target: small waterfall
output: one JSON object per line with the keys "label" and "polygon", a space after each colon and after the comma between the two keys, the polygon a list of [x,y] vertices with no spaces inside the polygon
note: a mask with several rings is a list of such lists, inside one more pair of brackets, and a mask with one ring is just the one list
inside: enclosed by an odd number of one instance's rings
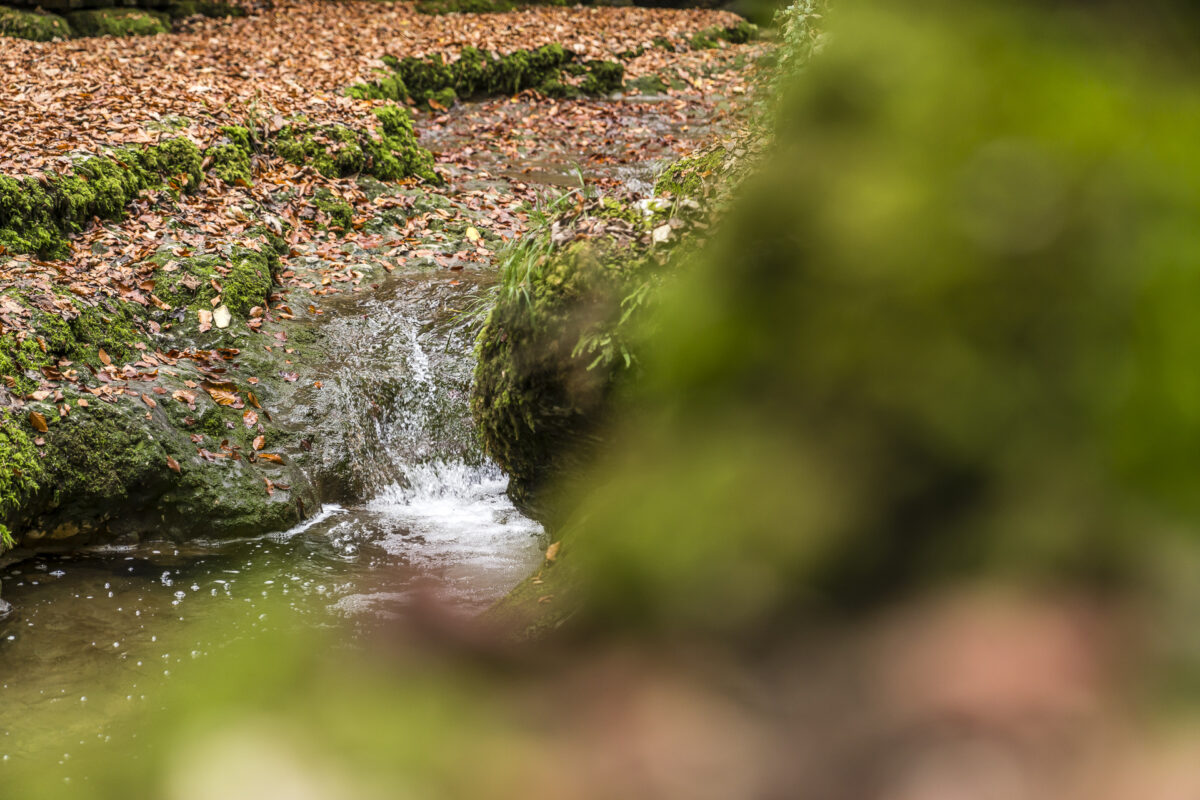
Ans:
{"label": "small waterfall", "polygon": [[311,392],[301,423],[320,431],[322,460],[319,470],[339,498],[351,501],[372,499],[395,485],[408,486],[415,466],[436,463],[483,467],[487,462],[476,441],[468,408],[473,359],[472,327],[462,322],[460,307],[473,300],[481,289],[467,282],[452,286],[442,277],[419,275],[405,277],[367,300],[356,300],[352,312],[340,313],[321,330],[329,358],[323,389]]}
{"label": "small waterfall", "polygon": [[[321,431],[324,483],[333,482],[347,508],[318,526],[345,555],[356,557],[361,549],[382,550],[418,574],[434,577],[443,589],[467,606],[489,601],[526,574],[540,547],[541,526],[518,513],[505,494],[507,478],[481,453],[470,418],[469,395],[473,365],[473,327],[463,321],[462,307],[476,300],[483,288],[468,282],[452,286],[443,276],[418,274],[404,277],[367,300],[357,300],[352,313],[340,313],[322,329],[330,355],[324,389],[312,392],[304,423]],[[337,607],[358,612],[397,600],[391,591],[379,590],[343,596]]]}

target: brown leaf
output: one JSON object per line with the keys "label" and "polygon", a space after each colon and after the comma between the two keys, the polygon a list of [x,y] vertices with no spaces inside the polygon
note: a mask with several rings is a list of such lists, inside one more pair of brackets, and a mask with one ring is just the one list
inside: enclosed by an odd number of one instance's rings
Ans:
{"label": "brown leaf", "polygon": [[206,380],[200,384],[218,405],[228,406],[232,406],[241,401],[232,382],[215,382]]}
{"label": "brown leaf", "polygon": [[274,463],[281,464],[285,463],[281,455],[268,453],[258,453],[256,457]]}
{"label": "brown leaf", "polygon": [[258,415],[254,410],[248,409],[243,413],[243,422],[246,428],[252,428],[258,421]]}
{"label": "brown leaf", "polygon": [[99,348],[97,354],[99,359],[103,364],[108,365],[112,365],[112,359],[106,352],[103,348]]}
{"label": "brown leaf", "polygon": [[259,435],[253,439],[252,444],[253,450],[258,451],[262,449],[265,444],[265,435]]}
{"label": "brown leaf", "polygon": [[32,410],[29,415],[29,421],[34,429],[42,433],[48,432],[48,427],[46,419],[43,414]]}
{"label": "brown leaf", "polygon": [[168,456],[166,460],[168,468],[177,473],[177,474],[181,474],[181,468],[178,462],[172,457]]}

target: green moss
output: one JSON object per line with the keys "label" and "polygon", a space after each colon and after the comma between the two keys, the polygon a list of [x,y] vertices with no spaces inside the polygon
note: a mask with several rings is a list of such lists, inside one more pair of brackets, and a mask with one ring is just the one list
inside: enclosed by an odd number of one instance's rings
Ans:
{"label": "green moss", "polygon": [[249,149],[235,144],[222,144],[208,149],[205,156],[211,160],[210,165],[212,173],[227,184],[235,184],[250,185],[253,180]]}
{"label": "green moss", "polygon": [[226,424],[225,416],[219,407],[214,405],[207,409],[196,422],[196,429],[201,432],[219,441],[227,436],[229,429]]}
{"label": "green moss", "polygon": [[77,361],[82,361],[96,367],[102,366],[97,354],[98,349],[104,349],[114,361],[123,362],[132,359],[136,352],[135,344],[144,341],[146,337],[137,326],[136,320],[127,304],[104,301],[104,305],[81,307],[79,314],[69,323],[71,340],[64,354]]}
{"label": "green moss", "polygon": [[656,75],[651,74],[642,76],[638,78],[626,82],[625,87],[627,91],[648,95],[661,94],[665,93],[668,89],[668,85],[663,79]]}
{"label": "green moss", "polygon": [[60,16],[40,11],[26,11],[0,6],[0,38],[4,36],[39,41],[50,41],[56,39],[66,39],[71,37],[72,32],[66,20]]}
{"label": "green moss", "polygon": [[443,109],[448,109],[454,106],[458,98],[454,88],[450,87],[446,87],[429,95],[426,102],[433,108],[439,107]]}
{"label": "green moss", "polygon": [[170,28],[167,14],[139,9],[123,8],[103,8],[68,13],[67,19],[72,29],[81,36],[128,36],[151,35],[168,32]]}
{"label": "green moss", "polygon": [[223,126],[219,130],[222,135],[232,144],[249,153],[253,153],[256,149],[256,137],[254,133],[250,128],[243,126]]}
{"label": "green moss", "polygon": [[211,0],[177,0],[166,7],[166,12],[171,19],[180,19],[197,15],[216,18],[227,17],[241,17],[246,15],[246,10],[238,6],[223,2],[218,2]]}
{"label": "green moss", "polygon": [[733,44],[743,44],[756,39],[760,35],[758,27],[744,20],[740,20],[737,24],[724,28],[716,26],[705,28],[697,32],[690,38],[689,43],[693,49],[711,49],[719,47],[722,40]]}
{"label": "green moss", "polygon": [[246,249],[240,249],[235,254],[231,271],[225,278],[222,297],[225,304],[236,318],[246,318],[251,308],[265,305],[273,283],[273,279],[268,257],[261,253]]}
{"label": "green moss", "polygon": [[660,174],[655,184],[654,191],[655,195],[671,195],[685,197],[697,197],[703,194],[706,189],[719,174],[726,154],[725,149],[719,147],[702,154],[682,158],[671,164]]}
{"label": "green moss", "polygon": [[299,124],[285,126],[266,144],[274,154],[296,164],[310,165],[329,178],[361,174],[371,175],[382,180],[394,180],[414,176],[433,182],[440,180],[433,169],[433,156],[418,144],[408,111],[397,106],[383,106],[375,110],[382,135],[377,138],[366,132],[339,125],[309,127]]}
{"label": "green moss", "polygon": [[[389,56],[382,58],[392,73],[374,82],[357,84],[346,91],[350,96],[366,99],[410,100],[418,106],[428,106],[431,100],[441,107],[450,107],[452,98],[467,100],[536,88],[543,93],[557,97],[573,96],[578,93],[606,94],[620,87],[624,67],[617,62],[594,61],[583,64],[573,63],[573,55],[556,42],[531,50],[520,50],[498,57],[473,47],[464,47],[456,60],[447,63],[440,54],[422,59],[411,57],[401,59]],[[577,87],[568,75],[583,78]]]}
{"label": "green moss", "polygon": [[313,205],[323,213],[328,220],[328,226],[346,231],[352,227],[353,207],[343,199],[335,196],[326,189],[320,189],[313,198]]}
{"label": "green moss", "polygon": [[544,96],[560,99],[572,99],[577,97],[581,94],[579,88],[571,84],[563,82],[556,78],[549,78],[537,87],[537,91]]}
{"label": "green moss", "polygon": [[[189,323],[196,318],[196,311],[202,309],[210,310],[218,293],[213,283],[221,287],[220,295],[222,303],[227,306],[235,318],[246,319],[251,308],[265,304],[273,283],[273,269],[277,261],[274,249],[269,243],[263,252],[244,247],[235,247],[227,262],[219,256],[210,254],[175,260],[168,255],[159,256],[155,259],[164,265],[155,273],[155,294],[168,305],[186,308],[185,318]],[[228,263],[227,272],[222,273]]]}
{"label": "green moss", "polygon": [[550,479],[573,472],[573,467],[589,456],[611,394],[628,361],[602,361],[580,350],[579,343],[599,329],[613,330],[621,316],[621,302],[645,263],[625,248],[609,248],[602,244],[576,244],[565,250],[554,250],[545,231],[531,243],[518,244],[503,257],[503,283],[476,343],[477,364],[471,402],[472,412],[485,450],[510,477],[509,494],[521,509],[548,523],[557,516],[546,500]]}
{"label": "green moss", "polygon": [[199,186],[203,179],[202,163],[203,157],[198,147],[185,136],[167,140],[145,151],[142,160],[146,168],[163,176],[176,188],[183,190],[192,190]]}
{"label": "green moss", "polygon": [[[126,208],[144,189],[166,182],[174,191],[192,191],[203,181],[204,153],[186,137],[176,137],[142,149],[117,149],[103,156],[90,157],[76,164],[70,174],[48,176],[43,181],[34,178],[16,179],[0,175],[0,246],[9,252],[36,253],[45,258],[64,258],[69,252],[68,236],[84,229],[94,217],[117,220],[123,216]],[[249,148],[241,145],[250,138],[247,129],[229,128],[237,140],[228,145],[218,145],[208,150],[214,173],[228,182],[250,178]]]}
{"label": "green moss", "polygon": [[39,483],[44,477],[43,465],[28,431],[27,424],[18,417],[6,411],[0,413],[0,553],[15,546],[8,526],[14,513],[31,494],[37,491]]}
{"label": "green moss", "polygon": [[618,62],[610,61],[590,61],[585,64],[588,71],[580,84],[580,90],[587,94],[604,95],[609,94],[621,88],[624,76],[624,66]]}

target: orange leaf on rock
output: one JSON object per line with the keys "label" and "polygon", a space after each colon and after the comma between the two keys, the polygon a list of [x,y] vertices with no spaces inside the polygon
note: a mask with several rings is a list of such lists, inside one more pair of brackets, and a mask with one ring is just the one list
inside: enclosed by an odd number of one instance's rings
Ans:
{"label": "orange leaf on rock", "polygon": [[33,428],[38,431],[44,433],[48,432],[48,427],[46,419],[44,415],[33,410],[29,415],[29,421]]}
{"label": "orange leaf on rock", "polygon": [[243,422],[246,428],[252,428],[258,421],[258,415],[253,409],[247,409],[243,415]]}
{"label": "orange leaf on rock", "polygon": [[178,462],[172,457],[168,456],[166,460],[168,468],[177,473],[177,474],[181,474],[181,468]]}
{"label": "orange leaf on rock", "polygon": [[207,392],[218,405],[231,406],[237,403],[240,399],[237,393],[235,385],[231,382],[225,381],[217,382],[205,380],[201,384],[202,388]]}

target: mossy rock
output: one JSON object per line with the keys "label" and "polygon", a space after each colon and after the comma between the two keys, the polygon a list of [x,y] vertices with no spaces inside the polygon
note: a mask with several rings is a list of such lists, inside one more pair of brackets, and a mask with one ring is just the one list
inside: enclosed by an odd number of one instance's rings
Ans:
{"label": "mossy rock", "polygon": [[225,144],[212,147],[206,153],[206,159],[211,162],[210,166],[212,173],[226,183],[248,186],[253,182],[252,168],[249,149],[235,144]]}
{"label": "mossy rock", "polygon": [[724,28],[714,26],[703,29],[697,32],[690,38],[689,43],[693,49],[713,49],[721,46],[722,41],[732,44],[744,44],[756,39],[761,35],[757,26],[745,20],[741,20],[734,25]]}
{"label": "mossy rock", "polygon": [[726,153],[725,148],[717,147],[703,153],[684,157],[668,165],[655,181],[654,195],[698,198],[719,180]]}
{"label": "mossy rock", "polygon": [[48,41],[71,38],[72,31],[66,19],[60,16],[38,10],[34,11],[26,11],[0,6],[0,37],[9,37],[40,41]]}
{"label": "mossy rock", "polygon": [[[96,403],[60,419],[50,406],[41,409],[49,423],[49,431],[42,435],[40,484],[34,492],[25,491],[25,502],[9,519],[17,545],[33,551],[61,550],[129,535],[180,540],[202,537],[245,536],[286,529],[301,520],[301,507],[315,507],[316,499],[303,475],[290,468],[281,468],[294,492],[265,492],[262,472],[241,460],[206,461],[200,458],[188,432],[175,427],[162,404],[152,411],[139,403],[120,401],[114,404]],[[176,473],[168,459],[181,466]]]}
{"label": "mossy rock", "polygon": [[242,7],[223,2],[215,2],[211,0],[178,0],[166,6],[166,13],[173,20],[196,16],[202,16],[216,18],[246,16],[247,12]]}
{"label": "mossy rock", "polygon": [[123,216],[126,208],[142,190],[165,183],[176,192],[193,191],[203,180],[203,157],[198,147],[185,137],[177,137],[143,149],[124,148],[112,151],[106,155],[92,157],[77,163],[70,174],[49,176],[44,182],[33,178],[17,179],[0,175],[0,246],[10,252],[35,253],[45,258],[65,257],[69,251],[68,237],[83,230],[93,217],[116,220]]}
{"label": "mossy rock", "polygon": [[[172,307],[177,317],[180,309],[185,320],[189,322],[196,318],[196,310],[211,309],[218,295],[235,319],[245,319],[253,307],[265,305],[273,284],[273,272],[278,260],[273,251],[261,252],[245,247],[236,247],[228,259],[212,254],[174,260],[168,253],[155,258],[164,264],[156,273],[155,295]],[[216,285],[221,287],[219,294]]]}
{"label": "mossy rock", "polygon": [[508,280],[500,292],[476,343],[477,364],[471,406],[485,450],[510,477],[509,494],[520,509],[547,524],[554,524],[558,513],[549,501],[553,479],[574,474],[591,455],[605,420],[611,394],[625,366],[619,362],[603,363],[580,350],[579,344],[590,331],[614,327],[621,312],[621,303],[643,263],[625,249],[609,250],[602,245],[578,244],[548,256],[518,283]]}
{"label": "mossy rock", "polygon": [[[473,47],[464,47],[455,61],[446,62],[440,54],[425,58],[383,56],[382,60],[392,72],[372,82],[357,84],[346,90],[349,96],[361,99],[386,99],[412,102],[421,107],[448,107],[449,90],[458,99],[468,100],[535,89],[550,96],[567,97],[579,94],[607,94],[621,87],[624,68],[619,62],[593,61],[581,64],[574,61],[574,55],[556,42],[533,49],[515,51],[498,57]],[[572,78],[582,78],[577,85]]]}
{"label": "mossy rock", "polygon": [[666,93],[669,87],[667,83],[661,77],[652,74],[650,75],[644,75],[626,82],[625,86],[626,92],[636,93],[646,95],[654,95]]}
{"label": "mossy rock", "polygon": [[260,146],[292,163],[311,166],[326,177],[343,177],[360,174],[370,175],[386,182],[414,176],[432,183],[439,183],[440,179],[433,167],[433,155],[418,143],[410,114],[406,109],[393,105],[385,105],[373,110],[379,127],[375,131],[359,130],[342,125],[311,126],[301,123],[286,126]]}
{"label": "mossy rock", "polygon": [[169,18],[166,14],[141,9],[123,8],[107,8],[72,12],[66,16],[73,30],[82,36],[129,36],[152,35],[169,32],[170,28]]}
{"label": "mossy rock", "polygon": [[320,189],[313,198],[313,205],[325,215],[329,227],[347,231],[352,228],[353,208],[346,200],[334,195],[327,189]]}

